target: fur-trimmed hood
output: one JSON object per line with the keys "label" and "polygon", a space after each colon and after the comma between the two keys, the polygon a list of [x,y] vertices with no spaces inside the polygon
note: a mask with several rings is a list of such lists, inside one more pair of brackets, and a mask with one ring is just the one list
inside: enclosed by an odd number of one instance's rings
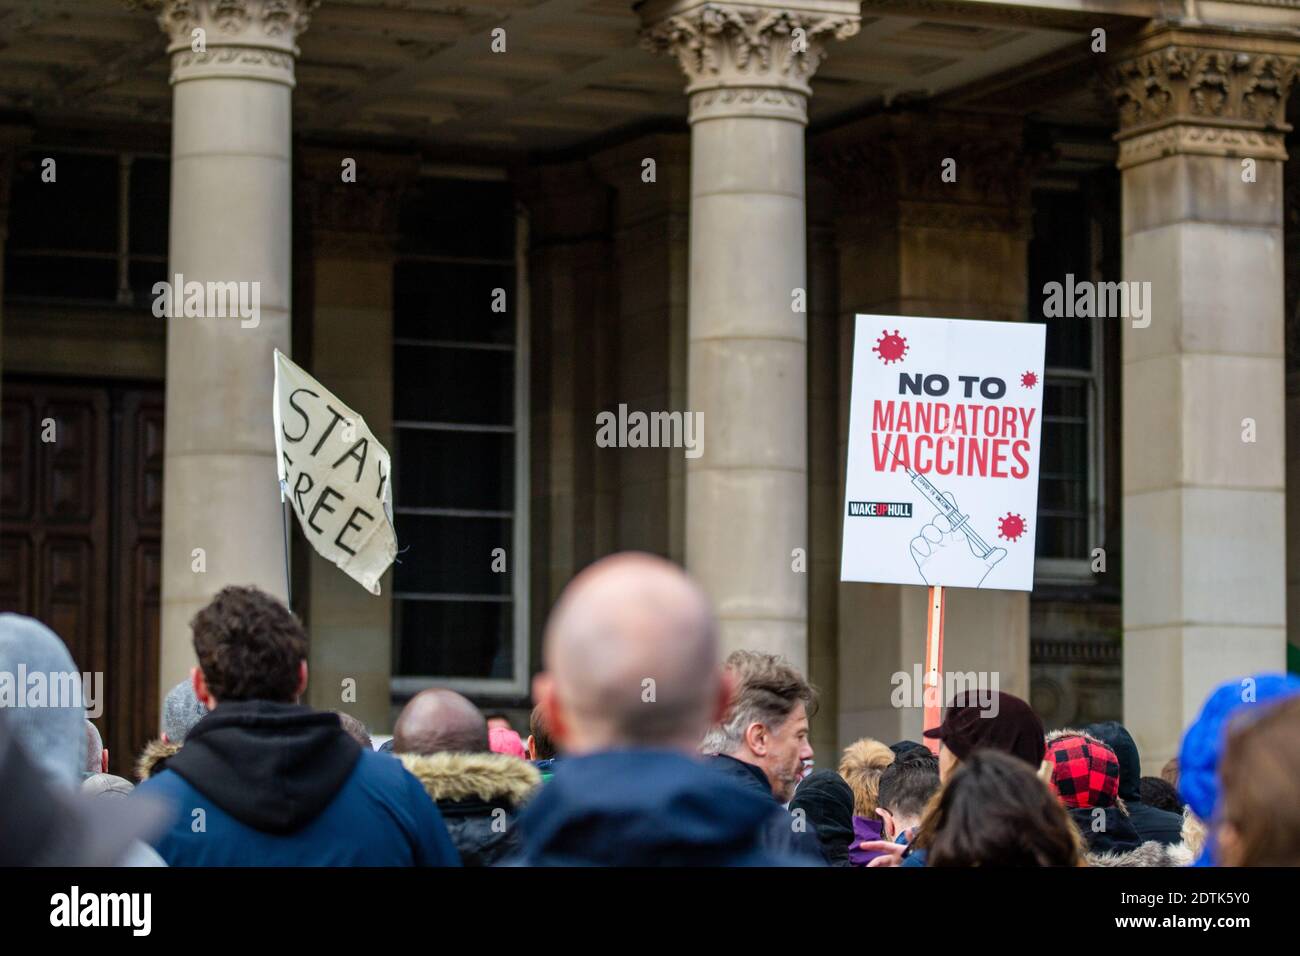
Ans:
{"label": "fur-trimmed hood", "polygon": [[138,758],[135,767],[135,773],[137,780],[142,782],[164,769],[166,761],[181,749],[181,743],[172,743],[158,738],[148,742]]}
{"label": "fur-trimmed hood", "polygon": [[494,753],[462,753],[444,752],[431,755],[398,754],[403,764],[420,782],[434,802],[480,801],[484,803],[505,803],[515,808],[527,801],[541,782],[540,773],[533,765],[516,757]]}
{"label": "fur-trimmed hood", "polygon": [[1190,865],[1194,857],[1185,844],[1164,845],[1156,841],[1146,841],[1134,849],[1123,852],[1087,853],[1086,858],[1088,866],[1103,867],[1176,867]]}

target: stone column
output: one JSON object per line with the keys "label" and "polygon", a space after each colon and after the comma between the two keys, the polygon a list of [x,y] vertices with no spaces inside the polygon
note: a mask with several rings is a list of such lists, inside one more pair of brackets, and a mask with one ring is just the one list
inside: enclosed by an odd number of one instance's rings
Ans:
{"label": "stone column", "polygon": [[[988,115],[937,112],[883,114],[840,127],[819,137],[814,146],[818,167],[837,185],[838,305],[840,315],[838,456],[836,478],[837,543],[842,523],[855,314],[870,313],[1014,321],[1026,318],[1030,170],[1018,121]],[[927,603],[925,587],[841,582],[837,588],[839,742],[847,744],[865,735],[885,740],[921,739],[922,708],[893,706],[894,676],[923,666]],[[1029,697],[1029,600],[1026,592],[950,588],[947,600],[944,663],[947,672],[997,673],[998,689]],[[943,179],[944,160],[954,160],[955,182]]]}
{"label": "stone column", "polygon": [[1286,595],[1282,204],[1286,92],[1296,75],[1300,44],[1248,34],[1160,28],[1141,38],[1117,60],[1107,77],[1119,110],[1125,281],[1150,283],[1150,326],[1124,320],[1122,335],[1123,393],[1124,717],[1143,754],[1144,772],[1152,772],[1177,751],[1180,736],[1215,683],[1256,672],[1281,670],[1284,664]]}
{"label": "stone column", "polygon": [[169,261],[169,282],[179,273],[185,283],[241,283],[260,308],[253,318],[206,316],[168,318],[160,686],[162,693],[186,675],[193,659],[188,622],[216,591],[228,584],[253,584],[283,598],[286,593],[286,566],[271,420],[274,348],[289,352],[291,263],[291,103],[297,35],[306,28],[311,0],[164,0],[157,20],[168,37],[174,95]]}
{"label": "stone column", "polygon": [[[300,151],[296,165],[295,211],[298,215],[300,242],[299,288],[305,290],[298,314],[305,318],[310,346],[297,360],[360,414],[385,448],[393,450],[393,276],[401,194],[419,175],[419,157],[316,148]],[[392,651],[392,569],[382,578],[380,598],[370,594],[308,546],[296,553],[308,556],[309,582],[305,594],[295,593],[295,603],[304,614],[311,635],[309,703],[315,708],[347,711],[376,732],[390,729],[390,686]],[[355,700],[343,700],[343,680],[355,680]],[[343,180],[344,159],[355,162],[355,178]]]}
{"label": "stone column", "polygon": [[687,462],[686,563],[716,603],[724,649],[749,648],[784,654],[799,667],[807,667],[808,594],[806,312],[796,310],[806,298],[804,136],[811,79],[830,39],[851,36],[858,28],[858,3],[848,0],[772,4],[701,3],[696,0],[648,0],[639,6],[646,46],[675,55],[686,76],[692,137],[688,317],[688,410],[703,414],[703,454]]}

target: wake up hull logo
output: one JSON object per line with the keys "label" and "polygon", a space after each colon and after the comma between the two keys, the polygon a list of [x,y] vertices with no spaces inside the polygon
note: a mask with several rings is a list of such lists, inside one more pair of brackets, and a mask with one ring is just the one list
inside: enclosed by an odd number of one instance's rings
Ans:
{"label": "wake up hull logo", "polygon": [[908,502],[877,502],[849,501],[848,506],[848,514],[852,517],[889,517],[912,518],[912,504]]}

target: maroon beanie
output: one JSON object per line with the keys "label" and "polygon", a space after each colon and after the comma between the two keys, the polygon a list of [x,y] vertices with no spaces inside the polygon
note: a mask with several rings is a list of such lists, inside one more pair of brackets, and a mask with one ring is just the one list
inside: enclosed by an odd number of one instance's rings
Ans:
{"label": "maroon beanie", "polygon": [[984,748],[999,750],[1020,758],[1037,771],[1046,753],[1044,726],[1026,702],[1015,696],[1004,692],[996,692],[987,709],[981,704],[979,691],[959,692],[946,709],[941,726],[924,731],[924,737],[940,740],[959,759],[964,759],[974,750]]}

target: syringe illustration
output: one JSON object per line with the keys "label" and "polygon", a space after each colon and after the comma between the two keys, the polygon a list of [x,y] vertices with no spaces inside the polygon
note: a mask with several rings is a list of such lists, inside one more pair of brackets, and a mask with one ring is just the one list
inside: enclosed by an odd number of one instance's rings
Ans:
{"label": "syringe illustration", "polygon": [[925,498],[938,509],[939,513],[944,515],[954,533],[959,531],[965,535],[973,554],[982,559],[987,559],[992,553],[994,549],[987,544],[969,524],[969,516],[961,513],[952,497],[941,492],[925,477],[912,469],[890,448],[890,452],[906,471],[912,483]]}

